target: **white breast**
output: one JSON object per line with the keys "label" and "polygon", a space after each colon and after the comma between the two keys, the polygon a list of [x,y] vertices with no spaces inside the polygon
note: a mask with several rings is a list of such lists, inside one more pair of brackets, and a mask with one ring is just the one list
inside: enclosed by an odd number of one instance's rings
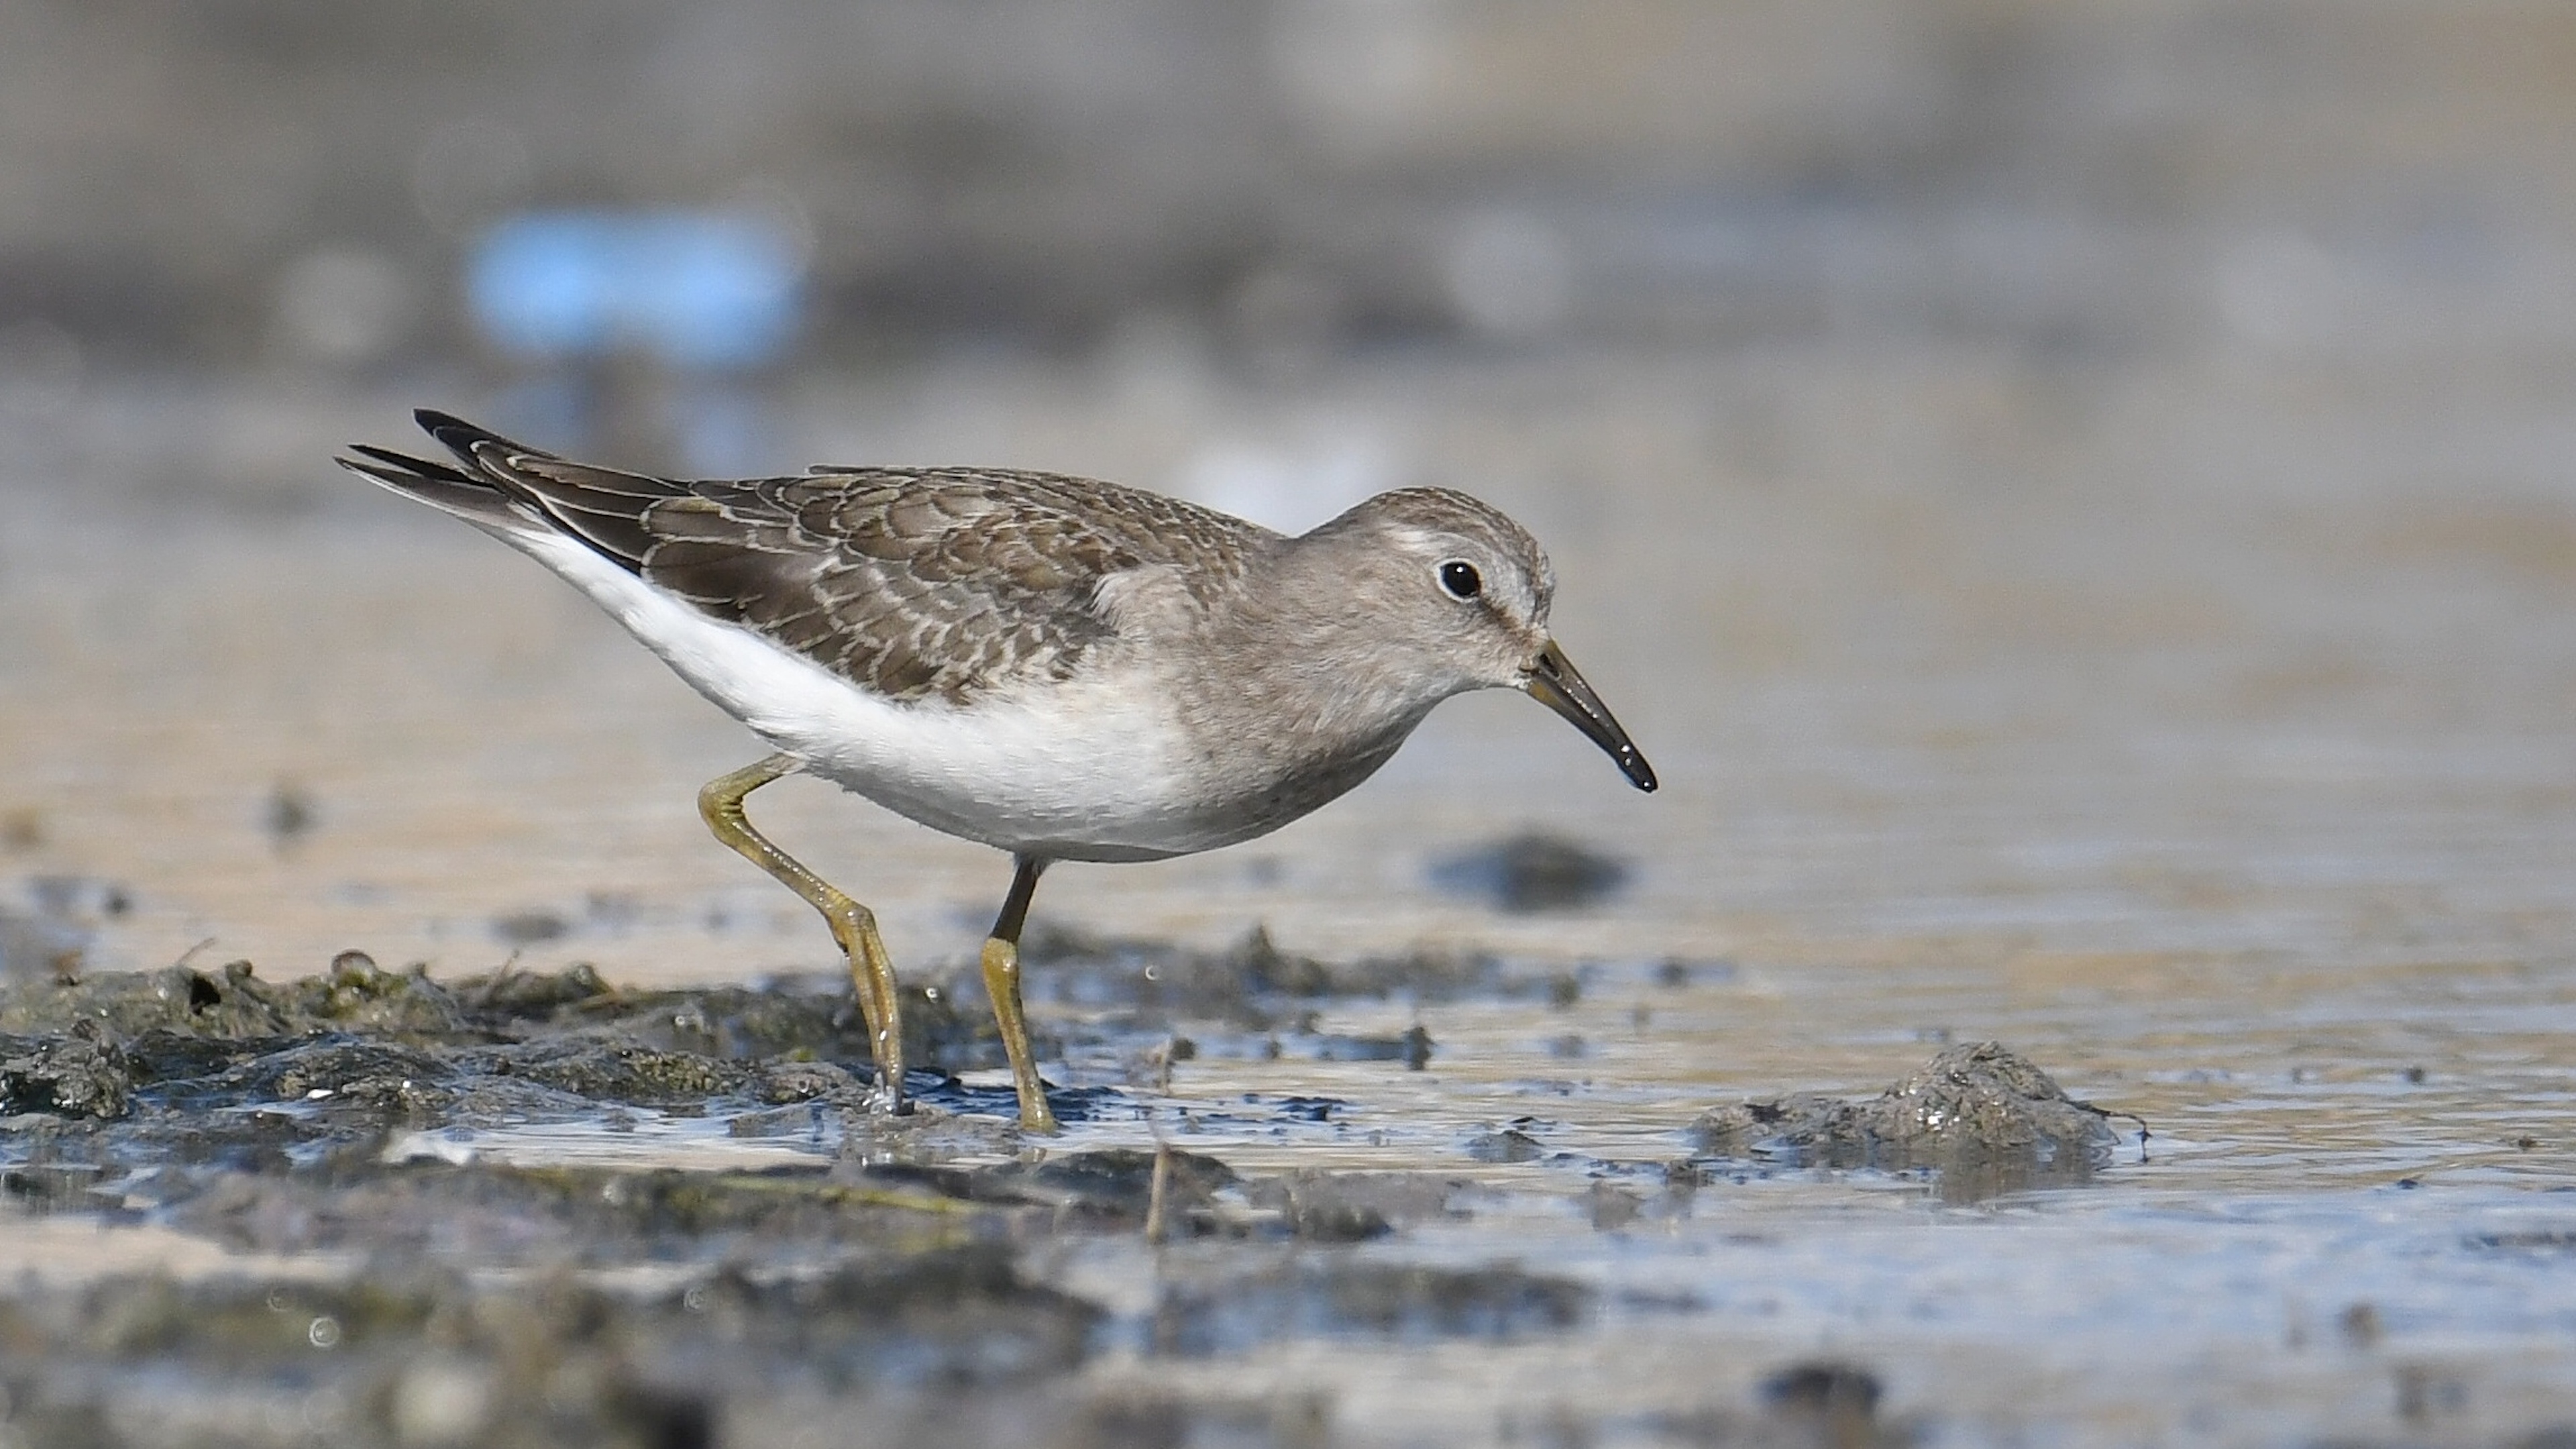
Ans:
{"label": "white breast", "polygon": [[709,618],[562,534],[528,532],[501,535],[590,596],[701,693],[814,773],[933,828],[1009,850],[1088,859],[1150,859],[1222,843],[1191,817],[1195,799],[1177,766],[1182,754],[1178,724],[1156,690],[1138,681],[1086,676],[1013,695],[988,696],[967,707],[886,701],[736,625]]}

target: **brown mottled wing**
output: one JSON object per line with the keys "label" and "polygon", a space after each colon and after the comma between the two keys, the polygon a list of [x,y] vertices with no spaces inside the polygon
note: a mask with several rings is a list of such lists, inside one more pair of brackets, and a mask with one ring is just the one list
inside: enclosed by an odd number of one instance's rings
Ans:
{"label": "brown mottled wing", "polygon": [[373,448],[351,466],[409,492],[441,487],[471,502],[475,486],[497,489],[531,526],[552,526],[715,617],[741,624],[886,698],[911,701],[939,697],[958,704],[1015,681],[1068,676],[1086,651],[1116,632],[1097,607],[1100,582],[1124,570],[1170,564],[1200,598],[1240,572],[1249,554],[1277,537],[1246,522],[1182,501],[1090,480],[1044,473],[964,469],[819,469],[807,476],[739,481],[672,481],[576,463],[515,443],[443,413],[420,412],[420,423],[470,470],[470,475]]}
{"label": "brown mottled wing", "polygon": [[992,687],[1034,678],[1061,678],[1115,629],[1093,607],[1102,579],[1143,565],[1176,564],[1206,579],[1238,572],[1258,531],[1231,518],[1163,497],[1055,475],[998,471],[860,469],[783,479],[689,484],[686,495],[651,504],[639,517],[653,544],[642,556],[642,575],[714,615],[745,625],[887,698],[967,701]]}

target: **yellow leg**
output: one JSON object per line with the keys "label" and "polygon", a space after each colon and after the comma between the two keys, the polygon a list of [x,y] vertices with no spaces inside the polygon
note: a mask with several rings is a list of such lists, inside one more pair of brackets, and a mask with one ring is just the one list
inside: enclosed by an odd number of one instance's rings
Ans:
{"label": "yellow leg", "polygon": [[981,954],[983,975],[1010,1063],[1024,1132],[1053,1133],[1059,1129],[1037,1072],[1023,1010],[1018,942],[1035,885],[1047,862],[1039,857],[1015,857],[1015,877],[1007,899]]}
{"label": "yellow leg", "polygon": [[893,1111],[904,1112],[904,1047],[894,972],[871,912],[768,841],[748,822],[743,801],[750,792],[798,769],[799,761],[783,752],[709,782],[699,793],[699,811],[715,837],[794,891],[820,913],[848,960],[882,1086]]}

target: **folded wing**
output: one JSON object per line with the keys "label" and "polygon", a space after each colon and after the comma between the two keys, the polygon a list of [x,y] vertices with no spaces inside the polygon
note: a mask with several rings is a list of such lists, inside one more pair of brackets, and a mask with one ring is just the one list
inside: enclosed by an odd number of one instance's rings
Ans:
{"label": "folded wing", "polygon": [[511,441],[447,415],[423,411],[420,424],[455,456],[458,468],[363,445],[343,466],[503,536],[541,529],[565,534],[712,616],[739,624],[887,699],[965,704],[992,690],[1070,674],[1085,653],[1115,636],[1114,611],[1099,608],[1103,581],[1139,568],[1173,565],[1205,584],[1234,574],[1277,537],[1239,520],[1174,499],[1063,475],[981,469],[820,469],[803,476],[732,481],[669,480],[573,462]]}

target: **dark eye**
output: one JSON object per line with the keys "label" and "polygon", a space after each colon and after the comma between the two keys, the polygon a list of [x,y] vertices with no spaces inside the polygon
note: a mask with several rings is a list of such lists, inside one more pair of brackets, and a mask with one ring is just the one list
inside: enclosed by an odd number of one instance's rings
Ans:
{"label": "dark eye", "polygon": [[1461,600],[1472,599],[1480,593],[1482,584],[1480,574],[1474,566],[1462,560],[1450,560],[1439,565],[1438,575],[1441,587],[1452,596]]}

